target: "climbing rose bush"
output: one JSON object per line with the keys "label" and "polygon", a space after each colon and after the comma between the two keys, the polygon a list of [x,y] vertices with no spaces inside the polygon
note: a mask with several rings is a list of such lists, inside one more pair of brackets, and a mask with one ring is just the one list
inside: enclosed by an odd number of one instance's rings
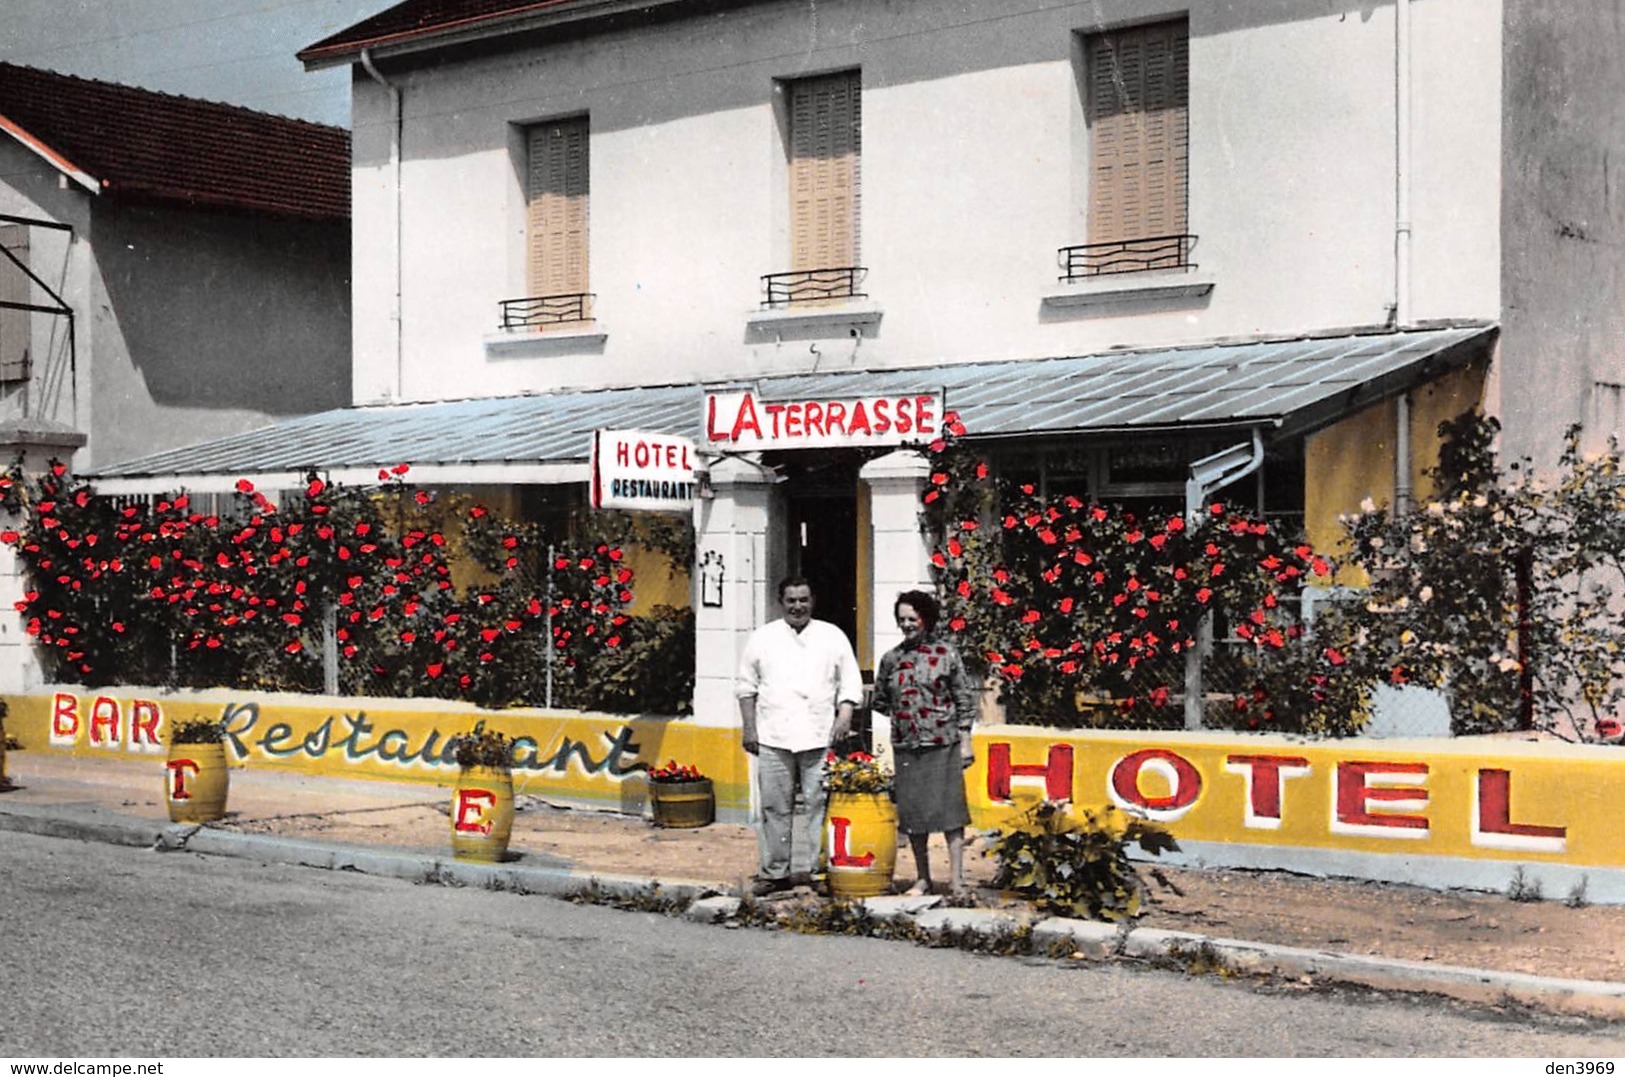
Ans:
{"label": "climbing rose bush", "polygon": [[1311,635],[1299,621],[1297,597],[1305,583],[1329,583],[1333,565],[1306,544],[1287,540],[1266,523],[1213,503],[1194,521],[1180,514],[1148,519],[1069,496],[1045,498],[1031,485],[1010,484],[958,440],[965,430],[956,417],[946,418],[949,437],[930,445],[933,466],[923,499],[942,541],[931,557],[944,600],[943,626],[970,659],[997,679],[1011,721],[1067,727],[1178,728],[1184,724],[1186,656],[1196,645],[1205,618],[1234,641],[1210,657],[1202,717],[1208,726],[1340,735],[1356,731],[1369,714],[1368,686],[1352,667],[1336,625]]}
{"label": "climbing rose bush", "polygon": [[[0,533],[21,559],[28,588],[17,606],[52,678],[71,682],[222,686],[314,692],[323,688],[323,650],[330,645],[337,655],[341,692],[454,697],[489,706],[542,702],[551,651],[559,705],[583,705],[584,670],[620,647],[635,583],[621,546],[604,541],[562,542],[475,505],[464,507],[408,485],[406,464],[380,472],[376,488],[341,488],[312,475],[303,490],[278,505],[246,479],[237,481],[232,510],[217,516],[197,511],[185,493],[129,505],[105,498],[57,462],[32,483],[15,466],[2,480],[0,500],[18,523]],[[454,553],[469,578],[459,585]]]}

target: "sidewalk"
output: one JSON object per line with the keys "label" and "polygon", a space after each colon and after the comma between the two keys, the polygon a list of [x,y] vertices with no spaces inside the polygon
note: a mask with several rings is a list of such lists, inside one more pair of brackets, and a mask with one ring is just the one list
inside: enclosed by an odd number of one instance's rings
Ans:
{"label": "sidewalk", "polygon": [[[1109,925],[1047,920],[987,887],[994,865],[973,845],[966,858],[972,882],[981,885],[979,909],[931,909],[929,899],[882,898],[871,903],[875,916],[909,916],[921,927],[991,932],[1019,921],[1034,925],[1034,951],[1084,960],[1110,956],[1156,961],[1208,951],[1234,970],[1264,974],[1302,989],[1331,980],[1442,994],[1481,1003],[1513,1003],[1625,1021],[1625,907],[1565,907],[1560,894],[1539,902],[1513,902],[1503,895],[1443,893],[1386,884],[1308,878],[1281,873],[1160,869],[1176,890],[1154,886],[1157,900],[1130,932]],[[83,759],[36,750],[7,755],[14,790],[0,794],[0,830],[197,852],[560,895],[589,889],[634,895],[658,880],[665,896],[696,902],[686,915],[699,920],[724,919],[756,866],[755,834],[747,827],[719,824],[693,830],[661,830],[624,815],[571,809],[520,796],[512,840],[514,862],[479,866],[450,858],[447,787],[317,777],[263,770],[232,770],[228,819],[199,829],[169,825],[163,799],[163,768],[160,759]],[[906,848],[899,851],[897,878],[912,882],[914,865]],[[941,838],[933,840],[934,875],[947,878]],[[812,894],[797,890],[786,901],[812,903]]]}

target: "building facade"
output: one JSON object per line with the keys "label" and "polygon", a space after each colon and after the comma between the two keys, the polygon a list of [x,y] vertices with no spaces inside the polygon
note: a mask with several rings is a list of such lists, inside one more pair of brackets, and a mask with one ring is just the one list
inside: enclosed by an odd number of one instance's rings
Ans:
{"label": "building facade", "polygon": [[[1522,91],[1588,68],[1514,64],[1579,33],[1609,57],[1605,14],[1562,16],[1514,0],[1407,0],[1298,6],[1265,1],[812,0],[502,3],[409,0],[300,53],[309,68],[349,65],[353,80],[353,406],[280,426],[276,445],[237,439],[128,462],[103,474],[111,488],[131,491],[245,475],[286,484],[317,450],[339,475],[409,461],[421,482],[535,489],[551,500],[583,501],[594,429],[634,429],[693,438],[702,457],[696,500],[697,721],[736,722],[729,679],[746,634],[773,614],[772,581],[794,572],[814,578],[822,614],[851,633],[866,668],[892,643],[891,596],[930,579],[917,502],[926,470],[917,448],[952,410],[1001,471],[1104,502],[1175,511],[1215,492],[1334,545],[1340,511],[1416,496],[1442,420],[1477,405],[1501,416],[1518,451],[1554,449],[1568,421],[1598,423],[1619,360],[1587,319],[1611,301],[1617,258],[1545,236],[1540,175],[1575,156],[1598,165],[1558,190],[1579,203],[1592,193],[1611,134],[1588,134],[1612,105],[1591,89],[1559,125],[1542,124]],[[1554,343],[1561,390],[1524,377]],[[1545,275],[1544,263],[1566,256],[1573,288]],[[1607,214],[1568,222],[1588,235],[1608,230]]]}

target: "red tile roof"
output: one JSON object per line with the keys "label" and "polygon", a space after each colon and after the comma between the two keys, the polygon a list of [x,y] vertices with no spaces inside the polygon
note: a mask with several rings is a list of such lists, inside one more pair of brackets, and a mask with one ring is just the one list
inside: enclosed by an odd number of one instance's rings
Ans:
{"label": "red tile roof", "polygon": [[239,108],[0,62],[0,126],[66,168],[92,177],[106,195],[214,209],[318,220],[347,220],[350,212],[350,136],[346,130]]}
{"label": "red tile roof", "polygon": [[571,8],[603,7],[601,0],[405,0],[395,6],[312,45],[298,53],[298,58],[307,63],[332,59],[359,52],[363,48],[398,44],[451,32],[476,29],[557,9],[560,14]]}

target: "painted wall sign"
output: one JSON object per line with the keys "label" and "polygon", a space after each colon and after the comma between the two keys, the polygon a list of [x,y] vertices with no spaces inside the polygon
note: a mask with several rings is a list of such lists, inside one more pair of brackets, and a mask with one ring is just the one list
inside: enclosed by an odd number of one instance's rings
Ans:
{"label": "painted wall sign", "polygon": [[865,446],[892,446],[938,438],[942,433],[943,393],[884,395],[837,399],[761,400],[751,389],[706,393],[704,421],[705,437],[708,446],[737,450]]}
{"label": "painted wall sign", "polygon": [[[69,752],[77,756],[154,756],[153,765],[163,774],[163,752],[172,718],[215,717],[224,722],[226,759],[233,766],[265,767],[351,778],[377,778],[451,785],[459,773],[449,741],[481,721],[514,739],[513,778],[515,791],[631,810],[642,808],[646,768],[656,759],[677,758],[696,763],[713,780],[719,809],[745,809],[749,804],[748,769],[738,745],[738,729],[698,727],[688,722],[516,709],[499,713],[435,702],[226,692],[127,694],[111,688],[103,692],[64,690],[38,695],[7,697],[9,730],[31,748]],[[167,776],[175,785],[191,786],[193,774],[176,771]]]}
{"label": "painted wall sign", "polygon": [[1531,745],[1484,745],[1456,740],[1304,742],[1213,734],[1110,734],[1064,735],[1002,727],[985,741],[978,737],[979,761],[970,772],[972,812],[979,826],[994,825],[1024,798],[1066,800],[1084,806],[1111,804],[1160,822],[1183,840],[1486,859],[1543,859],[1625,868],[1625,835],[1610,820],[1625,791],[1625,753],[1596,747],[1541,745],[1542,751],[1519,751]]}
{"label": "painted wall sign", "polygon": [[695,490],[695,470],[697,455],[692,440],[678,436],[634,431],[599,430],[594,433],[591,457],[590,495],[592,507],[641,511],[691,511]]}
{"label": "painted wall sign", "polygon": [[[1625,902],[1625,830],[1617,825],[1618,805],[1625,802],[1625,749],[1612,746],[1455,739],[1303,741],[1289,738],[1223,733],[1060,731],[1014,726],[982,726],[976,730],[976,762],[965,774],[974,826],[999,827],[1033,798],[1064,800],[1088,809],[1111,803],[1165,824],[1184,847],[1231,851],[1252,868],[1332,863],[1342,874],[1364,874],[1380,861],[1429,884],[1490,878],[1516,863],[1586,873],[1593,900]],[[740,818],[750,802],[748,758],[740,751],[738,726],[521,709],[491,713],[452,703],[222,692],[141,692],[64,689],[40,694],[7,696],[8,727],[29,748],[92,757],[148,758],[157,773],[173,781],[161,758],[171,716],[217,716],[225,722],[227,760],[237,766],[280,768],[307,773],[453,784],[458,771],[446,742],[479,720],[515,738],[514,791],[639,812],[643,808],[648,764],[671,757],[695,765],[715,781],[719,809]],[[861,860],[850,835],[831,835],[833,849]]]}

